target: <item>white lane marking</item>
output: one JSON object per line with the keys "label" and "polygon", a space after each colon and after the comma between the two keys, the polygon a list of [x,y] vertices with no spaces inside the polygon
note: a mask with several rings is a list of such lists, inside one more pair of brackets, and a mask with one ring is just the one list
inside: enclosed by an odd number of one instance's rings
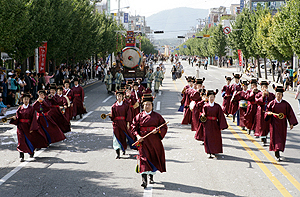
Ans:
{"label": "white lane marking", "polygon": [[88,97],[86,96],[83,98],[86,99]]}
{"label": "white lane marking", "polygon": [[[0,186],[4,183],[11,177],[20,170],[24,167],[30,162],[34,160],[34,158],[30,158],[20,164],[7,174],[3,177],[0,180]],[[84,117],[83,115],[83,118],[75,122],[76,123],[74,124],[79,123],[82,121],[92,113],[94,112],[92,111],[88,112]],[[46,148],[44,148],[36,152],[35,153],[35,157],[39,156],[42,152],[46,150]]]}
{"label": "white lane marking", "polygon": [[156,108],[156,110],[160,110],[160,106],[161,102],[159,101],[157,101]]}
{"label": "white lane marking", "polygon": [[112,96],[113,95],[110,96],[101,102],[103,103],[107,102]]}
{"label": "white lane marking", "polygon": [[159,91],[159,94],[157,95],[161,96],[162,92],[163,91]]}
{"label": "white lane marking", "polygon": [[153,186],[151,184],[147,185],[147,186],[144,190],[144,192],[143,197],[152,197],[152,192]]}
{"label": "white lane marking", "polygon": [[92,111],[89,112],[83,116],[84,117],[74,123],[73,125],[77,125],[90,115],[90,114],[94,112]]}

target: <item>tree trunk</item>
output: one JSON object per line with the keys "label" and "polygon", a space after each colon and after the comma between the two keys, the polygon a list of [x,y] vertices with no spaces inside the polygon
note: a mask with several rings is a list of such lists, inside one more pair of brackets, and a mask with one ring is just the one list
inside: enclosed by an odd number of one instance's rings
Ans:
{"label": "tree trunk", "polygon": [[261,72],[259,62],[259,56],[257,55],[256,59],[257,57],[257,62],[258,74],[258,78],[261,78]]}
{"label": "tree trunk", "polygon": [[267,68],[266,61],[266,57],[264,57],[264,63],[265,77],[266,81],[268,79],[267,76]]}

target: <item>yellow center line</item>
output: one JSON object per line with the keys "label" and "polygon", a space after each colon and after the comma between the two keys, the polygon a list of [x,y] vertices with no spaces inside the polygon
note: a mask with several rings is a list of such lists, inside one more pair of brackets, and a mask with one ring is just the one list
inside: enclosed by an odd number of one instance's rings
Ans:
{"label": "yellow center line", "polygon": [[180,77],[180,80],[185,87],[186,85],[186,83],[185,85],[183,81]]}
{"label": "yellow center line", "polygon": [[257,164],[260,168],[271,181],[274,185],[281,193],[284,196],[292,196],[287,190],[280,182],[271,172],[266,166],[257,156],[250,148],[241,138],[229,124],[228,127],[228,128],[234,136],[247,152]]}
{"label": "yellow center line", "polygon": [[173,81],[175,88],[176,91],[178,91],[178,89],[176,85],[175,81]]}
{"label": "yellow center line", "polygon": [[248,139],[261,151],[274,166],[296,187],[300,192],[300,183],[289,173],[285,170],[283,166],[278,163],[261,145],[255,140],[252,136],[248,135],[246,131],[243,131],[239,126],[239,128]]}

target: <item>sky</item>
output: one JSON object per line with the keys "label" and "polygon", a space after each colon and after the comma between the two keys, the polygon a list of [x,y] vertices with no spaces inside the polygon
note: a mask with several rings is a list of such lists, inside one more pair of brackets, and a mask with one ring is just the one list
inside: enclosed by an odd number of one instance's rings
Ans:
{"label": "sky", "polygon": [[[124,9],[121,11],[128,12],[132,15],[136,14],[137,15],[145,16],[147,17],[159,12],[165,10],[181,7],[199,8],[206,9],[217,7],[221,6],[230,7],[231,4],[239,4],[240,0],[120,0],[120,5],[121,9],[123,7],[130,6],[130,8],[128,9]],[[118,0],[111,0],[111,10],[119,8],[118,7]],[[113,12],[117,12],[117,10],[113,10],[115,11],[110,11]]]}

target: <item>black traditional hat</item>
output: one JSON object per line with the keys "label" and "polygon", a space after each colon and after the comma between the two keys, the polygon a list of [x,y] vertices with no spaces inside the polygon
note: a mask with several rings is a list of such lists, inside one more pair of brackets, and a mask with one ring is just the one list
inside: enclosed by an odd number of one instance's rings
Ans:
{"label": "black traditional hat", "polygon": [[65,79],[64,81],[64,85],[66,83],[70,83],[70,80],[69,79]]}
{"label": "black traditional hat", "polygon": [[211,90],[207,90],[206,95],[207,97],[211,95],[216,95],[218,93],[218,89],[215,90],[217,91]]}
{"label": "black traditional hat", "polygon": [[245,86],[245,85],[249,85],[249,81],[247,80],[245,80],[240,83]]}
{"label": "black traditional hat", "polygon": [[132,85],[131,84],[133,83],[133,80],[132,79],[128,79],[126,82],[126,84]]}
{"label": "black traditional hat", "polygon": [[278,86],[276,87],[273,83],[273,89],[277,92],[283,93],[285,91],[283,86]]}
{"label": "black traditional hat", "polygon": [[231,77],[227,76],[225,76],[225,79],[231,81],[233,79]]}
{"label": "black traditional hat", "polygon": [[134,83],[133,81],[133,86],[139,86],[139,84],[136,80]]}
{"label": "black traditional hat", "polygon": [[143,103],[148,101],[149,102],[153,102],[153,97],[152,96],[148,96],[146,97],[142,97],[142,101]]}
{"label": "black traditional hat", "polygon": [[46,94],[45,90],[39,90],[38,93],[41,94]]}
{"label": "black traditional hat", "polygon": [[62,87],[61,85],[57,87],[57,90],[63,90],[63,85]]}
{"label": "black traditional hat", "polygon": [[124,95],[125,93],[124,89],[119,89],[121,90],[116,91],[116,95],[119,94],[120,94]]}
{"label": "black traditional hat", "polygon": [[50,88],[48,89],[52,89],[56,90],[56,84],[50,84]]}
{"label": "black traditional hat", "polygon": [[258,82],[259,81],[255,78],[254,78],[250,80],[250,83],[253,84],[257,84]]}
{"label": "black traditional hat", "polygon": [[196,84],[203,84],[203,83],[205,79],[203,76],[203,79],[196,79]]}
{"label": "black traditional hat", "polygon": [[22,94],[22,97],[20,98],[26,98],[24,97],[31,98],[31,95],[27,93]]}
{"label": "black traditional hat", "polygon": [[152,97],[152,94],[150,93],[147,93],[143,94],[143,97]]}
{"label": "black traditional hat", "polygon": [[76,77],[72,80],[75,81],[79,81],[77,77]]}
{"label": "black traditional hat", "polygon": [[269,84],[269,82],[265,81],[261,81],[260,84],[261,86],[264,85],[268,86]]}
{"label": "black traditional hat", "polygon": [[236,74],[232,73],[234,78],[240,79],[242,76],[242,74]]}

